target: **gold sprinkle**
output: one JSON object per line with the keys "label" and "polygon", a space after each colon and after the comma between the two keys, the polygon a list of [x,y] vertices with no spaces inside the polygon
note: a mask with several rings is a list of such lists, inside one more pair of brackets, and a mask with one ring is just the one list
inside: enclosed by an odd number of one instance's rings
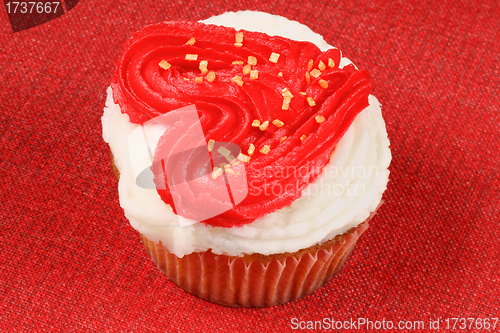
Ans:
{"label": "gold sprinkle", "polygon": [[315,116],[315,118],[316,122],[320,124],[324,122],[325,121],[325,117],[320,115],[319,115]]}
{"label": "gold sprinkle", "polygon": [[238,43],[242,43],[243,41],[243,32],[238,32],[237,34],[236,32],[235,38],[235,42]]}
{"label": "gold sprinkle", "polygon": [[231,79],[231,82],[235,83],[239,86],[242,87],[243,83],[244,83],[241,77],[240,76],[236,76]]}
{"label": "gold sprinkle", "polygon": [[267,120],[263,122],[259,127],[259,128],[261,131],[265,131],[269,125],[269,120],[268,122]]}
{"label": "gold sprinkle", "polygon": [[231,153],[231,151],[226,148],[222,146],[218,148],[217,152],[221,155],[225,157],[228,157]]}
{"label": "gold sprinkle", "polygon": [[280,143],[284,142],[287,138],[287,136],[285,136],[280,139]]}
{"label": "gold sprinkle", "polygon": [[301,95],[305,96],[308,94],[305,92],[300,92]]}
{"label": "gold sprinkle", "polygon": [[253,154],[255,150],[255,146],[252,144],[250,144],[248,151],[247,150],[249,156],[253,155]]}
{"label": "gold sprinkle", "polygon": [[250,73],[250,79],[254,80],[258,78],[258,70],[251,70]]}
{"label": "gold sprinkle", "polygon": [[246,75],[250,73],[251,69],[251,65],[248,65],[248,64],[244,66],[243,69],[243,74]]}
{"label": "gold sprinkle", "polygon": [[294,97],[292,93],[285,87],[286,88],[283,88],[281,92],[283,97],[290,98],[290,99]]}
{"label": "gold sprinkle", "polygon": [[212,179],[216,179],[223,174],[223,168],[219,167],[215,167],[213,170],[212,175]]}
{"label": "gold sprinkle", "polygon": [[324,71],[326,69],[326,65],[320,60],[318,64],[318,68],[320,71]]}
{"label": "gold sprinkle", "polygon": [[322,79],[320,79],[319,82],[320,86],[325,89],[328,88],[328,84],[327,81],[326,81]]}
{"label": "gold sprinkle", "polygon": [[314,63],[313,59],[310,59],[308,63],[308,69],[306,70],[311,71],[312,68]]}
{"label": "gold sprinkle", "polygon": [[328,61],[328,66],[332,68],[335,66],[335,63],[332,58],[329,58]]}
{"label": "gold sprinkle", "polygon": [[244,63],[245,62],[238,60],[236,60],[231,63],[234,65],[243,65]]}
{"label": "gold sprinkle", "polygon": [[199,83],[203,81],[203,77],[195,77],[194,81],[195,83]]}
{"label": "gold sprinkle", "polygon": [[185,60],[192,61],[196,61],[198,59],[198,55],[196,54],[187,54],[186,53]]}
{"label": "gold sprinkle", "polygon": [[250,161],[251,157],[242,153],[240,153],[237,158],[240,161],[244,163],[248,163]]}
{"label": "gold sprinkle", "polygon": [[207,74],[206,79],[209,82],[213,82],[215,78],[216,77],[214,72],[212,71],[211,71]]}
{"label": "gold sprinkle", "polygon": [[289,97],[284,97],[283,103],[282,106],[282,110],[287,110],[289,109],[289,105],[291,101],[291,98]]}
{"label": "gold sprinkle", "polygon": [[188,45],[194,45],[196,41],[195,38],[191,38],[185,43]]}
{"label": "gold sprinkle", "polygon": [[253,120],[252,125],[252,127],[259,127],[260,125],[260,120]]}
{"label": "gold sprinkle", "polygon": [[312,77],[317,78],[321,75],[321,71],[317,70],[319,69],[314,69],[310,72],[311,76],[314,76]]}
{"label": "gold sprinkle", "polygon": [[301,136],[300,139],[302,142],[305,140],[306,136],[305,134]]}
{"label": "gold sprinkle", "polygon": [[213,148],[214,148],[215,140],[211,139],[210,139],[207,146],[208,146],[208,151],[211,152],[212,152]]}
{"label": "gold sprinkle", "polygon": [[182,78],[186,81],[190,81],[190,79],[186,77]]}
{"label": "gold sprinkle", "polygon": [[248,56],[248,64],[250,65],[254,65],[254,67],[257,63],[257,61],[256,57],[252,56]]}
{"label": "gold sprinkle", "polygon": [[307,101],[310,106],[315,106],[316,104],[313,98],[311,97],[307,97]]}
{"label": "gold sprinkle", "polygon": [[306,80],[307,84],[310,84],[310,76],[309,72],[306,72],[305,75]]}
{"label": "gold sprinkle", "polygon": [[269,61],[273,63],[277,63],[280,56],[280,54],[272,52],[270,57],[269,60]]}
{"label": "gold sprinkle", "polygon": [[271,150],[269,145],[264,145],[260,150],[260,151],[262,154],[266,154]]}
{"label": "gold sprinkle", "polygon": [[235,160],[235,158],[231,153],[229,156],[225,156],[226,160],[229,162],[231,162]]}
{"label": "gold sprinkle", "polygon": [[171,66],[172,65],[165,60],[161,60],[163,61],[160,61],[159,66],[160,67],[164,69],[164,70],[168,70]]}
{"label": "gold sprinkle", "polygon": [[231,169],[231,165],[225,165],[224,170],[227,173],[233,175],[237,175],[237,173],[233,170]]}
{"label": "gold sprinkle", "polygon": [[276,126],[277,127],[281,127],[285,124],[281,121],[282,120],[276,119],[274,120],[273,120],[272,124]]}
{"label": "gold sprinkle", "polygon": [[241,43],[236,42],[234,45],[237,47],[242,47],[243,44]]}
{"label": "gold sprinkle", "polygon": [[283,77],[283,73],[281,72],[279,72],[278,75],[279,77]]}
{"label": "gold sprinkle", "polygon": [[208,67],[208,60],[202,60],[201,62],[200,60],[199,68],[202,73],[205,74],[208,72],[207,65]]}

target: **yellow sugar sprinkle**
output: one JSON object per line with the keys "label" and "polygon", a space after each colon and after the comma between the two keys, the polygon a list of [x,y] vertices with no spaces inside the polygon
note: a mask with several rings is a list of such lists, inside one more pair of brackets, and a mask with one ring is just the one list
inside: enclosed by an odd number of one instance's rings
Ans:
{"label": "yellow sugar sprinkle", "polygon": [[195,38],[191,38],[185,43],[188,45],[194,45],[196,41],[196,40]]}
{"label": "yellow sugar sprinkle", "polygon": [[253,119],[252,126],[253,127],[259,127],[261,123],[260,124],[260,120],[256,120],[258,119],[254,120]]}
{"label": "yellow sugar sprinkle", "polygon": [[190,79],[186,77],[182,78],[186,81],[190,81]]}
{"label": "yellow sugar sprinkle", "polygon": [[327,81],[326,81],[322,79],[320,79],[319,82],[320,86],[325,89],[328,88],[328,84]]}
{"label": "yellow sugar sprinkle", "polygon": [[242,47],[243,44],[241,43],[236,42],[234,45],[237,47]]}
{"label": "yellow sugar sprinkle", "polygon": [[232,152],[228,149],[222,146],[218,148],[217,152],[221,155],[225,157],[228,157],[231,153]]}
{"label": "yellow sugar sprinkle", "polygon": [[319,69],[314,69],[310,72],[311,76],[314,76],[312,77],[317,78],[321,75],[321,71],[317,70]]}
{"label": "yellow sugar sprinkle", "polygon": [[243,83],[244,83],[241,77],[240,76],[236,76],[231,79],[231,82],[235,83],[239,86],[242,87]]}
{"label": "yellow sugar sprinkle", "polygon": [[244,66],[243,69],[243,74],[246,75],[250,73],[251,69],[251,65],[248,65],[248,64]]}
{"label": "yellow sugar sprinkle", "polygon": [[240,161],[244,163],[248,163],[250,161],[251,157],[242,153],[240,153],[237,158]]}
{"label": "yellow sugar sprinkle", "polygon": [[237,175],[237,173],[233,170],[231,169],[231,165],[227,165],[224,167],[224,171],[229,174],[233,175]]}
{"label": "yellow sugar sprinkle", "polygon": [[277,127],[281,127],[285,124],[281,121],[282,120],[276,119],[274,120],[273,120],[272,124],[276,126]]}
{"label": "yellow sugar sprinkle", "polygon": [[257,58],[253,56],[248,56],[248,64],[250,65],[254,65],[254,67],[257,63]]}
{"label": "yellow sugar sprinkle", "polygon": [[307,84],[310,84],[310,76],[309,72],[306,72],[305,75],[306,80]]}
{"label": "yellow sugar sprinkle", "polygon": [[262,122],[262,123],[259,127],[259,128],[261,131],[265,131],[269,125],[269,121],[265,120],[267,121]]}
{"label": "yellow sugar sprinkle", "polygon": [[335,66],[335,63],[332,58],[329,58],[328,61],[328,66],[332,68]]}
{"label": "yellow sugar sprinkle", "polygon": [[[235,157],[231,154],[227,156],[225,156],[225,157],[228,162],[231,162],[235,160]],[[229,164],[228,166],[230,167]]]}
{"label": "yellow sugar sprinkle", "polygon": [[199,83],[203,81],[203,77],[195,77],[194,81],[195,83]]}
{"label": "yellow sugar sprinkle", "polygon": [[300,139],[302,142],[305,140],[306,136],[305,134],[301,136]]}
{"label": "yellow sugar sprinkle", "polygon": [[231,63],[234,65],[243,65],[244,63],[245,62],[238,60],[236,60]]}
{"label": "yellow sugar sprinkle", "polygon": [[315,118],[316,122],[320,124],[324,122],[325,121],[325,117],[320,115],[319,115],[315,116]]}
{"label": "yellow sugar sprinkle", "polygon": [[310,59],[308,63],[308,67],[307,70],[310,71],[311,71],[311,70],[313,67],[314,62],[313,59]]}
{"label": "yellow sugar sprinkle", "polygon": [[266,154],[271,150],[269,145],[264,145],[260,150],[260,151],[262,154]]}
{"label": "yellow sugar sprinkle", "polygon": [[287,97],[290,98],[290,99],[294,97],[292,93],[285,87],[286,88],[283,88],[281,92],[283,97]]}
{"label": "yellow sugar sprinkle", "polygon": [[216,179],[223,174],[223,168],[219,167],[215,167],[213,170],[211,177],[215,180]]}
{"label": "yellow sugar sprinkle", "polygon": [[316,104],[313,98],[311,97],[307,97],[307,101],[310,106],[315,106]]}
{"label": "yellow sugar sprinkle", "polygon": [[242,43],[243,41],[243,36],[244,36],[243,32],[238,32],[237,34],[236,32],[235,38],[235,42],[238,43]]}
{"label": "yellow sugar sprinkle", "polygon": [[250,79],[254,80],[258,78],[258,70],[251,70],[250,73]]}
{"label": "yellow sugar sprinkle", "polygon": [[168,70],[171,66],[172,65],[165,60],[161,60],[163,61],[160,61],[159,66],[160,67],[164,69],[164,70]]}
{"label": "yellow sugar sprinkle", "polygon": [[209,82],[213,82],[215,80],[215,76],[216,77],[214,72],[212,71],[210,71],[206,76],[206,80]]}
{"label": "yellow sugar sprinkle", "polygon": [[308,94],[305,92],[300,92],[301,95],[305,96]]}
{"label": "yellow sugar sprinkle", "polygon": [[212,152],[213,148],[214,148],[215,140],[211,139],[208,141],[207,148],[208,146],[208,151],[211,152]]}
{"label": "yellow sugar sprinkle", "polygon": [[278,75],[279,77],[283,77],[283,73],[281,72],[279,72]]}
{"label": "yellow sugar sprinkle", "polygon": [[320,71],[324,71],[326,69],[326,65],[320,60],[318,64],[318,68]]}
{"label": "yellow sugar sprinkle", "polygon": [[199,68],[202,73],[205,74],[208,72],[207,65],[208,67],[208,60],[202,60],[201,62],[200,60]]}
{"label": "yellow sugar sprinkle", "polygon": [[270,56],[269,61],[273,63],[277,63],[280,56],[280,54],[272,52]]}
{"label": "yellow sugar sprinkle", "polygon": [[227,174],[233,175],[235,176],[239,174],[237,173],[232,169],[230,165],[229,165],[225,167],[224,170]]}
{"label": "yellow sugar sprinkle", "polygon": [[255,146],[252,144],[250,144],[248,151],[247,150],[249,156],[253,155],[253,154],[255,150]]}
{"label": "yellow sugar sprinkle", "polygon": [[189,61],[196,61],[198,59],[198,55],[196,54],[186,54],[185,59]]}
{"label": "yellow sugar sprinkle", "polygon": [[287,110],[289,109],[289,105],[291,101],[291,98],[285,96],[283,102],[282,106],[282,110]]}
{"label": "yellow sugar sprinkle", "polygon": [[280,143],[284,142],[287,138],[287,136],[285,136],[280,139]]}

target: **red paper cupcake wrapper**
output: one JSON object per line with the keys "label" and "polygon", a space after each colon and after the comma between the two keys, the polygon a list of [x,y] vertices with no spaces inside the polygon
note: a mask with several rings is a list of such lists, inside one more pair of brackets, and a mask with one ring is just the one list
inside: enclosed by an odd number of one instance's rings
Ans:
{"label": "red paper cupcake wrapper", "polygon": [[180,258],[170,252],[160,244],[154,244],[142,235],[140,236],[148,254],[156,265],[165,273],[170,280],[186,291],[208,301],[232,307],[262,307],[278,305],[303,297],[313,292],[330,280],[340,269],[354,248],[359,237],[368,227],[368,220],[355,228],[324,243],[293,253],[286,253],[266,256],[262,255],[247,255],[240,257],[214,254],[210,251],[193,253]]}

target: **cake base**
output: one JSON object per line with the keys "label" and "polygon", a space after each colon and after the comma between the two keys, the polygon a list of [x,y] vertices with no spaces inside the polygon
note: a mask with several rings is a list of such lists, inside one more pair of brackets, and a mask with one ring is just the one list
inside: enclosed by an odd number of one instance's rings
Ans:
{"label": "cake base", "polygon": [[240,257],[214,254],[210,251],[192,253],[181,258],[169,252],[161,243],[155,244],[141,234],[141,238],[147,253],[162,272],[166,274],[169,279],[184,290],[207,301],[232,307],[268,307],[286,303],[303,297],[315,291],[326,283],[338,272],[353,250],[359,237],[368,227],[368,223],[364,222],[357,227],[324,243],[292,253],[284,253],[269,255],[253,254]]}

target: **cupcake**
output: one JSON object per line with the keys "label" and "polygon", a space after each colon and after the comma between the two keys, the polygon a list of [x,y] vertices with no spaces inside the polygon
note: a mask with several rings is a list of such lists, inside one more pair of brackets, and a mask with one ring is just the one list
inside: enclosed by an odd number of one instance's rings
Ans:
{"label": "cupcake", "polygon": [[147,27],[131,37],[118,64],[108,95],[102,119],[103,137],[110,147],[114,172],[117,177],[120,203],[131,226],[139,232],[147,253],[172,282],[202,299],[232,307],[262,307],[282,304],[302,297],[316,290],[331,279],[340,269],[379,206],[388,181],[391,153],[379,102],[370,94],[372,85],[368,75],[307,27],[284,18],[259,12],[236,12],[213,17],[203,22],[165,22]]}

